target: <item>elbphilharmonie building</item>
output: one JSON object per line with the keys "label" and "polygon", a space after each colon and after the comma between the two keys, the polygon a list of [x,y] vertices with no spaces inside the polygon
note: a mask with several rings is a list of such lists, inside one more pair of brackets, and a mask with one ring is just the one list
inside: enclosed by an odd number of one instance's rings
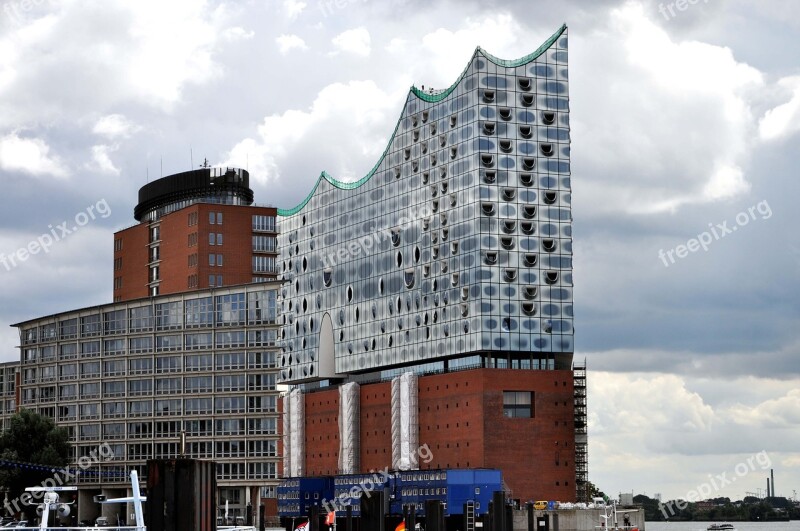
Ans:
{"label": "elbphilharmonie building", "polygon": [[538,368],[570,367],[573,346],[571,191],[566,31],[564,27],[534,53],[515,61],[501,60],[478,48],[458,80],[446,90],[412,89],[384,154],[370,172],[358,182],[341,182],[323,172],[311,193],[295,208],[279,210],[280,246],[285,286],[282,291],[283,335],[281,381],[293,383],[422,364],[477,365],[488,362]]}
{"label": "elbphilharmonie building", "polygon": [[[364,434],[386,434],[387,429],[364,430],[365,410],[380,395],[363,389],[411,372],[420,378],[411,391],[418,410],[398,420],[399,409],[392,408],[389,432],[411,433],[421,445],[433,437],[431,425],[425,425],[424,381],[427,375],[462,375],[468,370],[485,379],[482,400],[493,392],[502,393],[502,406],[483,405],[480,420],[511,418],[533,438],[531,445],[561,444],[555,456],[556,472],[544,464],[533,466],[545,477],[561,477],[569,466],[572,477],[553,482],[562,492],[579,492],[585,479],[585,371],[573,372],[573,274],[567,31],[564,25],[534,52],[517,60],[502,60],[478,47],[457,80],[444,91],[412,87],[384,153],[369,172],[357,182],[343,182],[323,172],[309,194],[294,208],[278,209],[281,330],[280,381],[308,394],[300,408],[296,396],[284,402],[284,476],[327,473],[354,473],[382,463],[369,457]],[[324,453],[301,445],[323,440],[324,413],[315,418],[313,397],[326,387],[338,406],[339,445]],[[513,455],[497,445],[488,448],[486,433],[480,441],[489,454],[462,460],[447,458],[443,444],[436,467],[495,466],[510,478],[503,455]],[[516,488],[524,495],[554,495],[521,479]],[[555,428],[568,426],[568,435],[546,433],[537,427],[555,419]],[[551,415],[538,404],[555,394],[555,406],[566,406]],[[358,434],[361,421],[361,449],[354,452],[345,434]],[[353,407],[352,393],[360,394],[360,409]],[[346,453],[355,457],[348,464],[336,459]],[[487,381],[502,374],[496,390]],[[361,385],[361,391],[342,391],[351,385]],[[551,376],[566,375],[557,380],[554,391]],[[447,438],[446,426],[435,425]]]}

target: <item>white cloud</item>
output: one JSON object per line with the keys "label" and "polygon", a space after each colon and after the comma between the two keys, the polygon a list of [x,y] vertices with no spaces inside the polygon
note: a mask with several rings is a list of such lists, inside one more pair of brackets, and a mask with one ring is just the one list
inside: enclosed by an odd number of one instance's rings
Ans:
{"label": "white cloud", "polygon": [[46,142],[38,138],[22,138],[14,132],[0,138],[0,167],[6,171],[17,171],[37,176],[48,175],[59,178],[67,177],[69,172],[62,161],[56,155],[50,155],[50,148]]}
{"label": "white cloud", "polygon": [[283,6],[284,10],[287,16],[290,20],[295,19],[304,10],[307,5],[305,2],[297,0],[283,0]]}
{"label": "white cloud", "polygon": [[[608,492],[628,491],[649,492],[657,485],[667,499],[681,496],[708,479],[708,474],[733,473],[734,465],[764,451],[772,460],[800,463],[796,449],[800,439],[800,392],[797,381],[782,382],[745,377],[721,382],[705,378],[691,379],[674,375],[619,374],[591,370],[588,382],[590,460],[593,482]],[[714,494],[740,499],[746,490],[761,483],[761,473],[756,473],[763,463],[759,462],[739,482]],[[742,388],[757,392],[753,396],[741,395]],[[713,392],[716,404],[712,405],[706,397]]]}
{"label": "white cloud", "polygon": [[759,131],[761,139],[765,141],[777,140],[791,135],[800,130],[800,76],[792,77],[781,79],[778,84],[780,88],[791,93],[791,97],[789,101],[774,108],[767,111],[760,121],[759,126]]}
{"label": "white cloud", "polygon": [[[576,118],[572,125],[572,139],[584,148],[575,152],[575,163],[593,167],[606,176],[600,181],[585,183],[585,192],[595,199],[586,208],[633,214],[657,214],[675,211],[687,205],[701,205],[742,196],[750,190],[749,174],[757,133],[753,108],[762,96],[765,88],[764,75],[757,69],[736,59],[730,48],[696,41],[676,39],[648,18],[641,4],[629,2],[610,13],[609,30],[597,30],[592,34],[571,36],[587,54],[572,64],[572,109]],[[609,187],[606,178],[614,177],[614,187]],[[620,173],[619,161],[624,161],[625,171]],[[593,80],[601,78],[606,81],[597,85]]]}
{"label": "white cloud", "polygon": [[107,145],[96,145],[92,147],[92,162],[86,165],[89,169],[103,173],[118,175],[120,174],[120,169],[115,166],[109,155],[120,147],[116,145],[111,146]]}
{"label": "white cloud", "polygon": [[135,124],[123,115],[119,114],[111,114],[100,118],[95,124],[92,130],[93,133],[111,138],[121,137],[126,138],[135,133],[141,130],[141,127]]}
{"label": "white cloud", "polygon": [[337,51],[331,53],[346,52],[365,57],[370,55],[371,51],[371,39],[368,30],[364,27],[357,28],[345,31],[334,37],[332,42]]}
{"label": "white cloud", "polygon": [[290,34],[279,35],[275,40],[278,45],[280,53],[283,55],[287,55],[293,49],[305,50],[308,48],[304,40],[300,36]]}
{"label": "white cloud", "polygon": [[255,36],[255,32],[251,30],[248,31],[241,27],[234,27],[228,28],[222,32],[224,38],[230,41],[234,41],[247,40],[251,39]]}
{"label": "white cloud", "polygon": [[[397,108],[401,101],[401,94],[390,95],[382,91],[372,81],[352,81],[346,84],[336,83],[322,89],[308,111],[289,110],[279,115],[267,116],[259,128],[257,137],[242,140],[231,149],[223,165],[248,166],[252,177],[261,182],[273,182],[286,176],[286,170],[301,160],[315,165],[307,168],[305,178],[315,178],[324,168],[339,179],[360,178],[377,159],[385,148]],[[315,160],[332,161],[336,166],[325,168],[316,166]],[[359,134],[342,134],[343,130],[359,131]],[[312,161],[308,162],[307,153],[315,153]],[[294,185],[300,176],[293,176]],[[330,142],[330,138],[337,138],[336,142]],[[372,162],[358,163],[366,159]],[[354,160],[353,154],[361,155]]]}

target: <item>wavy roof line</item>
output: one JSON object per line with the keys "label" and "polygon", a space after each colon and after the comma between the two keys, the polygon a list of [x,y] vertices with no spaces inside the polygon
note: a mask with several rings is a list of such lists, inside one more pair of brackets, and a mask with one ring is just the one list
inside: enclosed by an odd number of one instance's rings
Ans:
{"label": "wavy roof line", "polygon": [[[549,49],[566,30],[568,26],[564,24],[534,52],[515,60],[504,60],[488,53],[478,46],[463,71],[452,85],[445,90],[435,93],[425,92],[412,85],[409,92],[414,94],[418,99],[430,103],[435,103],[441,101],[451,94],[462,80],[477,54],[480,53],[497,66],[508,67],[515,67],[525,65],[536,59]],[[357,181],[347,182],[338,180],[323,170],[308,195],[295,207],[288,209],[277,208],[277,215],[282,216],[291,216],[303,209],[313,196],[323,179],[327,181],[336,188],[347,190],[356,189],[368,181],[375,173],[385,158],[391,146],[401,122],[406,107],[404,106],[391,136],[384,151],[372,169],[363,177]]]}

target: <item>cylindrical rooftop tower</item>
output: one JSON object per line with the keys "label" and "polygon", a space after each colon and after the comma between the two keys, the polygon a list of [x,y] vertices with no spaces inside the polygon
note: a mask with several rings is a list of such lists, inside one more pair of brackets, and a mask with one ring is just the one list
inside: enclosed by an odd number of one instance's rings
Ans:
{"label": "cylindrical rooftop tower", "polygon": [[134,216],[137,221],[153,221],[164,215],[195,203],[201,202],[231,205],[252,205],[254,194],[249,185],[249,172],[239,168],[201,168],[167,176],[147,184],[139,190],[138,203],[134,210]]}

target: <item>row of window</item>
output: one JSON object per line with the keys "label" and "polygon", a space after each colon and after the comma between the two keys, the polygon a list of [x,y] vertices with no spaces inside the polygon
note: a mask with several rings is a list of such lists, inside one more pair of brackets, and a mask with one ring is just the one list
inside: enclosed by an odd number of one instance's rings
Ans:
{"label": "row of window", "polygon": [[[237,440],[221,442],[203,441],[186,442],[186,452],[189,457],[202,458],[267,457],[277,457],[277,441],[272,440],[252,441]],[[177,457],[179,442],[158,442],[156,443],[135,443],[127,445],[118,443],[108,444],[103,452],[107,455],[111,454],[113,460],[126,460],[126,447],[129,459],[143,459],[142,455],[149,455],[148,458]],[[96,454],[97,450],[96,446],[79,446],[78,451],[79,457],[90,457]],[[97,438],[95,426],[84,426],[81,430],[81,435],[84,440]],[[106,426],[103,426],[103,438],[115,438],[106,433]],[[121,426],[124,433],[124,424],[110,425],[111,427]]]}
{"label": "row of window", "polygon": [[[180,328],[184,326],[210,326],[214,324],[225,325],[266,322],[274,322],[276,309],[276,293],[272,290],[257,292],[239,293],[157,304],[127,309],[111,310],[103,313],[71,318],[23,330],[23,344],[72,339],[83,337],[125,333],[127,328],[130,332],[160,329]],[[253,258],[272,259],[273,270],[275,261],[274,257],[259,256]]]}
{"label": "row of window", "polygon": [[[111,339],[102,341],[103,352],[106,356],[124,354],[126,350],[132,354],[189,350],[198,350],[255,347],[273,347],[277,338],[277,329],[267,330],[248,330],[206,332],[169,334],[153,336],[145,336],[126,339]],[[66,343],[58,346],[58,359],[65,360],[77,358],[80,350],[80,358],[100,357],[101,341],[91,341],[78,344]],[[26,347],[23,352],[23,360],[27,363],[55,360],[55,348],[45,347],[39,349]],[[41,351],[41,358],[36,357]]]}
{"label": "row of window", "polygon": [[[171,399],[118,401],[102,403],[68,404],[58,405],[58,422],[82,420],[93,420],[102,418],[106,419],[182,415],[202,415],[240,413],[275,413],[277,408],[275,395],[230,397]],[[216,435],[231,434],[276,434],[276,418],[266,417],[246,419],[216,419]],[[208,425],[198,433],[193,432],[189,435],[215,435],[211,431],[211,419],[206,419]],[[137,435],[129,431],[128,436],[132,438],[146,435]]]}
{"label": "row of window", "polygon": [[[177,394],[182,392],[193,393],[207,392],[264,391],[275,391],[276,375],[272,373],[266,374],[226,374],[214,376],[212,386],[212,376],[201,376],[126,380],[128,381],[108,381],[100,382],[89,382],[77,384],[66,384],[23,389],[23,403],[35,401],[38,395],[41,401],[67,400],[97,398],[102,394],[105,397],[125,396],[127,390],[128,396],[151,395],[155,388],[155,394]],[[80,375],[84,378],[99,377],[99,372]]]}
{"label": "row of window", "polygon": [[[116,376],[125,374],[127,366],[131,374],[143,374],[152,373],[154,368],[156,373],[188,371],[211,371],[214,367],[218,370],[276,368],[276,352],[270,351],[253,352],[219,352],[215,355],[211,353],[165,356],[149,357],[127,360],[102,360],[102,376]],[[37,369],[42,381],[55,380],[56,376],[65,377],[77,377],[79,367],[81,377],[93,374],[100,375],[100,360],[90,362],[81,362],[79,366],[75,363],[47,366],[36,368],[26,368],[23,373],[24,383],[36,383]],[[254,332],[264,332],[268,335],[257,335],[267,341],[274,342],[276,331],[250,331]],[[14,382],[9,382],[12,390]]]}

